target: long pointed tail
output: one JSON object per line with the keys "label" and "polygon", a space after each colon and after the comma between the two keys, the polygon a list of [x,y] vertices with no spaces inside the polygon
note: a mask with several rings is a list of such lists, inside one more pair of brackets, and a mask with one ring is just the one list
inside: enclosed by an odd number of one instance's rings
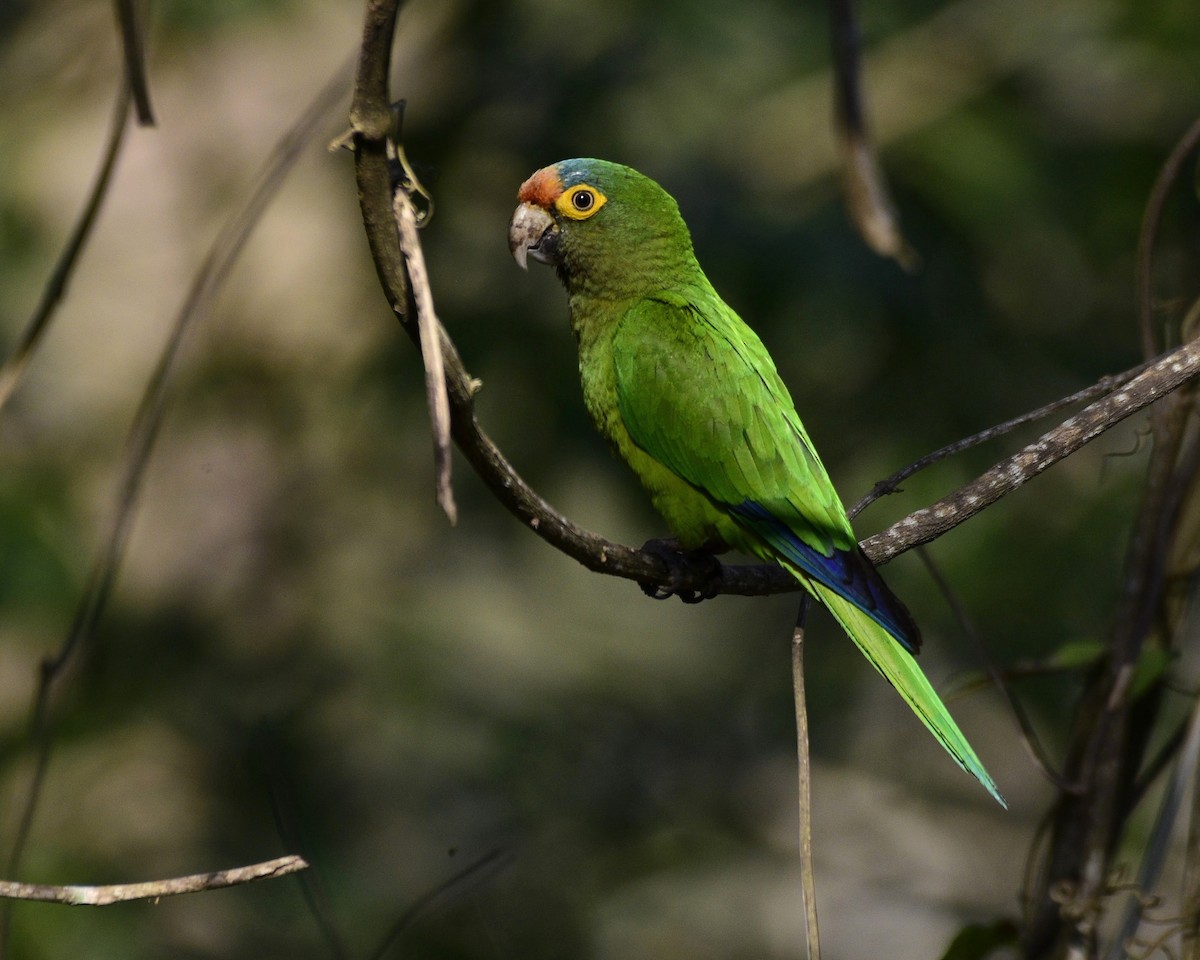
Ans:
{"label": "long pointed tail", "polygon": [[1007,804],[966,738],[912,656],[879,624],[849,601],[822,584],[809,581],[806,585],[831,612],[866,657],[891,684],[934,736],[961,767],[976,778],[1001,805],[1007,809]]}

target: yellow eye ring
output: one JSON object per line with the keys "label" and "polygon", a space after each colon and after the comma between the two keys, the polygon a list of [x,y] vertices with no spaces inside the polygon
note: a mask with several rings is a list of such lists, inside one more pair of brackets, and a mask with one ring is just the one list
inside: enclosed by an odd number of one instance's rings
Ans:
{"label": "yellow eye ring", "polygon": [[579,221],[586,220],[595,214],[606,202],[607,198],[592,186],[584,184],[578,184],[563,191],[555,202],[556,209],[565,216],[571,219]]}

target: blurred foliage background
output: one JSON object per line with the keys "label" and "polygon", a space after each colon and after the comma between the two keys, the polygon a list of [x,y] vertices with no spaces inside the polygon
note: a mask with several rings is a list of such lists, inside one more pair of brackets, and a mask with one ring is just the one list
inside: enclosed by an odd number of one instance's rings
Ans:
{"label": "blurred foliage background", "polygon": [[[311,858],[334,945],[291,880],[97,912],[24,904],[13,915],[12,957],[365,957],[408,908],[480,858],[500,852],[425,908],[390,952],[391,957],[795,958],[803,930],[795,859],[794,738],[788,661],[795,597],[655,604],[630,584],[589,574],[511,520],[457,461],[458,526],[436,510],[419,359],[384,305],[361,235],[350,158],[324,149],[346,123],[340,108],[264,217],[213,312],[189,340],[111,604],[54,695],[54,748],[21,879],[55,884],[142,880],[238,865],[294,851]],[[517,186],[534,169],[567,156],[605,156],[643,169],[677,196],[710,278],[768,343],[845,500],[930,450],[1140,361],[1133,297],[1133,252],[1145,198],[1163,157],[1200,109],[1194,0],[873,0],[861,3],[870,116],[904,227],[923,263],[911,276],[867,251],[847,224],[836,184],[826,8],[819,2],[412,0],[400,20],[395,93],[408,99],[406,149],[438,203],[424,239],[440,315],[483,387],[479,417],[528,480],[561,511],[591,529],[632,544],[663,533],[642,496],[585,422],[562,294],[550,270],[517,271],[504,244]],[[10,846],[32,769],[28,714],[41,659],[61,644],[113,503],[130,420],[186,290],[216,232],[239,206],[270,147],[358,42],[360,4],[296,0],[161,0],[151,5],[150,79],[159,127],[132,131],[101,219],[52,329],[0,420],[0,838]],[[1005,815],[950,761],[824,616],[810,629],[809,696],[814,742],[816,867],[827,957],[938,957],[963,923],[1015,915],[1034,828],[1050,795],[999,698],[989,690],[952,705],[1013,806]],[[1067,642],[1105,640],[1144,465],[1138,417],[935,544],[930,550],[1001,665],[1044,658]],[[110,4],[78,0],[0,3],[0,341],[8,350],[31,311],[93,175],[121,68]],[[927,632],[923,666],[941,686],[979,669],[981,658],[915,556],[887,569]],[[1036,429],[944,462],[857,520],[864,536],[948,491],[1035,435]],[[1158,281],[1164,317],[1193,289],[1200,217],[1185,194],[1169,207]],[[1077,679],[1067,673],[1017,686],[1053,756],[1060,749]]]}

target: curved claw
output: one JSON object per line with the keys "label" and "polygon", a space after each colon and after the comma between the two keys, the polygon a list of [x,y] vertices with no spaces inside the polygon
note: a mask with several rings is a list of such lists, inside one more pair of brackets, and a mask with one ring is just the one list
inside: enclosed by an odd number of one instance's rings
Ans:
{"label": "curved claw", "polygon": [[669,599],[675,592],[672,588],[644,581],[639,581],[638,584],[643,593],[649,597],[656,600],[662,600]]}

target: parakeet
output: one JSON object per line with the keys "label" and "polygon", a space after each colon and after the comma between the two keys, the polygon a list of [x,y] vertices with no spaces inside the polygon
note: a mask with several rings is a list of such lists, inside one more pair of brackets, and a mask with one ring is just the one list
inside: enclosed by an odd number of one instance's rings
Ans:
{"label": "parakeet", "polygon": [[762,341],[716,293],[694,255],[690,233],[673,198],[657,183],[629,167],[596,159],[571,159],[540,169],[521,185],[509,232],[509,249],[523,269],[529,257],[554,266],[567,292],[570,324],[577,341],[584,401],[592,421],[638,478],[683,549],[718,552],[732,547],[784,567],[810,595],[825,605],[870,662],[889,681],[951,756],[1004,806],[996,785],[913,658],[920,646],[919,628],[859,547],[842,504],[796,412],[793,401]]}

